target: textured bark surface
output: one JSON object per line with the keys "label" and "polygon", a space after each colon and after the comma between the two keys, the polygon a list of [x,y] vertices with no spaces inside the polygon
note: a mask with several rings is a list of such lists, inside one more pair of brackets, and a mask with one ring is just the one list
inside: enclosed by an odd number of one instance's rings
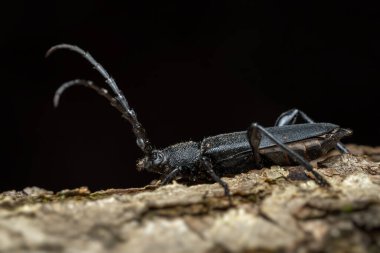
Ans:
{"label": "textured bark surface", "polygon": [[256,170],[224,179],[230,186],[233,197],[234,206],[229,206],[222,189],[218,184],[204,184],[187,186],[175,183],[164,187],[149,186],[139,189],[114,189],[91,193],[86,187],[54,193],[35,187],[27,188],[20,192],[12,191],[0,193],[0,252],[158,252],[380,252],[380,163],[380,148],[374,148],[350,145],[350,149],[360,156],[340,155],[329,157],[319,164],[319,171],[334,186],[329,189],[319,187],[305,176],[303,169],[299,167],[290,167],[282,168],[278,166]]}

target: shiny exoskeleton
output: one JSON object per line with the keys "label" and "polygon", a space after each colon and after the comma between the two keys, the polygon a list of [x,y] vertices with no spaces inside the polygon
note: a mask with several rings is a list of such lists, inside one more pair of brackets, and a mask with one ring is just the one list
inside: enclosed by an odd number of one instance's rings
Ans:
{"label": "shiny exoskeleton", "polygon": [[[77,79],[64,83],[56,92],[54,99],[55,106],[57,106],[61,95],[68,88],[74,85],[81,85],[92,89],[110,101],[111,105],[120,111],[123,117],[131,123],[138,147],[142,150],[145,156],[137,162],[137,169],[151,171],[162,175],[161,183],[166,184],[177,178],[186,178],[192,181],[207,180],[213,180],[219,183],[224,189],[226,195],[230,198],[230,192],[228,186],[220,177],[224,175],[238,174],[251,168],[259,168],[265,165],[275,164],[280,165],[301,165],[313,175],[313,179],[321,186],[330,186],[325,178],[315,171],[308,161],[313,160],[322,156],[335,147],[342,153],[348,153],[347,149],[340,143],[340,139],[351,134],[351,130],[345,129],[330,123],[316,123],[302,111],[295,109],[285,112],[278,118],[274,127],[265,128],[256,123],[252,123],[246,131],[223,134],[206,138],[199,142],[183,142],[161,149],[154,148],[147,137],[146,132],[138,120],[135,112],[129,105],[125,97],[114,80],[102,66],[88,53],[76,46],[67,44],[59,44],[48,50],[47,56],[58,49],[67,49],[78,53],[91,63],[94,67],[105,79],[114,94],[112,96],[106,89],[98,87],[90,81]],[[307,123],[301,124],[295,124],[299,116]]]}

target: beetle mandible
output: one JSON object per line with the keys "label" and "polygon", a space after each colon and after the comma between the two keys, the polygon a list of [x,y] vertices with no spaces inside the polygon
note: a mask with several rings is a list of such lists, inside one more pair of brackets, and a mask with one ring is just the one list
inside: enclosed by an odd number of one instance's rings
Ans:
{"label": "beetle mandible", "polygon": [[[342,153],[349,152],[340,141],[340,139],[351,134],[351,130],[342,128],[332,123],[315,123],[308,115],[297,109],[290,110],[280,115],[273,127],[264,128],[259,123],[253,123],[244,131],[229,133],[208,137],[199,142],[189,141],[176,144],[159,150],[153,146],[147,137],[146,131],[138,120],[135,112],[129,105],[123,93],[118,87],[115,81],[101,65],[87,52],[77,46],[68,44],[60,44],[52,47],[47,51],[46,56],[60,49],[66,49],[78,53],[88,61],[102,75],[114,94],[113,96],[106,89],[98,87],[90,81],[77,79],[62,84],[57,90],[54,97],[54,105],[58,106],[60,97],[67,88],[76,85],[81,85],[93,89],[108,100],[112,106],[119,110],[124,118],[128,120],[136,137],[137,146],[142,150],[145,156],[137,161],[137,169],[151,171],[162,175],[161,184],[166,184],[179,177],[195,181],[212,179],[223,187],[225,195],[231,200],[229,187],[220,177],[227,174],[237,174],[252,168],[260,168],[265,165],[275,164],[280,165],[300,165],[313,175],[313,179],[321,186],[329,186],[328,181],[313,168],[309,161],[319,158],[335,147]],[[307,123],[301,124],[295,124],[299,116]]]}

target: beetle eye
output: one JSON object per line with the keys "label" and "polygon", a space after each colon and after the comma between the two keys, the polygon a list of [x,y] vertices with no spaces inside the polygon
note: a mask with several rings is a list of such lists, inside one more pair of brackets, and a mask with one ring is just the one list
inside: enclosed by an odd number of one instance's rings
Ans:
{"label": "beetle eye", "polygon": [[162,153],[158,151],[157,152],[153,152],[152,155],[152,157],[151,158],[154,165],[158,165],[162,163],[163,159],[164,158]]}

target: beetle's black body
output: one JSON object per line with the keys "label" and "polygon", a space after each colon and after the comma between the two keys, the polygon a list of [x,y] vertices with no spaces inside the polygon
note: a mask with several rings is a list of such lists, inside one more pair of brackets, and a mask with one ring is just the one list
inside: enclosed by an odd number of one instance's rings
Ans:
{"label": "beetle's black body", "polygon": [[[205,138],[200,142],[184,142],[173,145],[156,152],[162,161],[154,166],[150,163],[148,158],[144,158],[138,162],[137,167],[141,170],[143,169],[166,175],[171,168],[185,167],[180,175],[196,181],[208,174],[200,173],[199,166],[203,157],[209,158],[213,164],[213,169],[217,175],[226,175],[239,173],[245,170],[257,167],[258,165],[253,158],[253,152],[247,136],[247,131],[229,133]],[[265,129],[283,143],[309,161],[319,158],[335,147],[341,138],[350,134],[350,130],[343,129],[336,125],[328,123],[316,123],[312,124],[305,124],[287,125],[280,127],[270,127]],[[263,165],[277,164],[285,166],[298,164],[292,160],[292,158],[267,137],[263,136],[260,142],[259,152],[263,160]],[[164,167],[159,167],[161,163]]]}
{"label": "beetle's black body", "polygon": [[[316,123],[314,124],[304,124],[290,125],[279,127],[269,127],[265,129],[279,140],[284,143],[288,144],[293,143],[290,147],[302,156],[308,158],[307,160],[313,160],[321,156],[336,146],[339,139],[335,138],[342,135],[341,129],[337,125],[326,123]],[[252,167],[252,152],[247,135],[246,131],[224,134],[207,138],[202,141],[202,146],[204,146],[204,155],[209,156],[216,160],[216,163],[222,167],[228,167],[232,166],[236,167],[249,161],[248,167]],[[288,155],[281,150],[275,143],[265,136],[263,136],[259,146],[259,152],[269,163],[285,165],[295,165],[294,161],[289,159]]]}
{"label": "beetle's black body", "polygon": [[[253,168],[258,168],[264,165],[276,164],[281,165],[289,165],[298,164],[303,166],[313,175],[316,182],[324,187],[330,185],[320,174],[315,171],[308,161],[316,159],[335,147],[345,154],[349,151],[338,141],[343,137],[350,135],[351,131],[330,123],[316,123],[300,110],[295,109],[285,112],[278,118],[274,127],[264,128],[256,123],[251,124],[247,131],[223,134],[206,138],[199,142],[188,141],[176,144],[163,149],[155,149],[147,137],[145,130],[137,119],[136,113],[129,105],[122,92],[104,68],[88,53],[76,46],[65,44],[61,44],[51,48],[47,53],[47,55],[59,49],[69,49],[80,54],[91,63],[98,72],[105,77],[106,82],[115,94],[111,96],[108,91],[94,85],[91,81],[79,80],[70,81],[62,85],[56,92],[54,102],[57,107],[61,95],[65,89],[74,85],[82,85],[94,90],[111,102],[113,106],[121,112],[123,117],[131,123],[138,147],[144,152],[145,156],[137,162],[137,168],[161,174],[163,184],[168,183],[178,177],[187,178],[193,181],[198,181],[202,179],[211,179],[219,183],[223,186],[226,195],[230,196],[228,185],[219,177],[228,174],[235,174]],[[305,124],[295,124],[298,116],[308,123]]]}

